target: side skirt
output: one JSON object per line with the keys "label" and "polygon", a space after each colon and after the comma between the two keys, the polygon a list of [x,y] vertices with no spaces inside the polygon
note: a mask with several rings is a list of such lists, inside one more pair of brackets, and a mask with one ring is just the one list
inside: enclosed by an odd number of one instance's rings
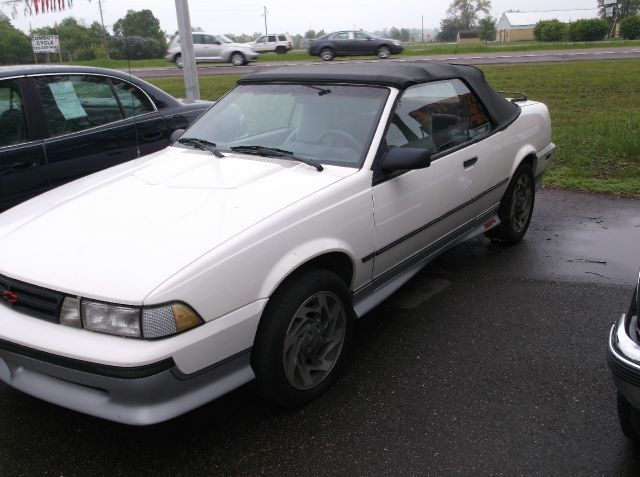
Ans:
{"label": "side skirt", "polygon": [[353,297],[354,310],[357,317],[361,317],[372,309],[396,291],[430,262],[441,254],[457,245],[481,234],[501,223],[498,215],[499,203],[495,205],[472,220],[418,252],[393,268],[389,270],[354,292]]}

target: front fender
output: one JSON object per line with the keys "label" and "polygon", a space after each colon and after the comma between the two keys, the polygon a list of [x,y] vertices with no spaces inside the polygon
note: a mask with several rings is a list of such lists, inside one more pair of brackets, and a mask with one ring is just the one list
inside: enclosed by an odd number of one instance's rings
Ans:
{"label": "front fender", "polygon": [[[357,259],[351,247],[346,243],[333,238],[320,238],[304,243],[292,249],[278,259],[267,273],[261,287],[260,294],[261,297],[270,297],[277,288],[281,284],[294,272],[313,260],[325,255],[332,253],[341,253],[347,256],[351,262],[354,270],[352,282],[355,276],[355,264]],[[350,289],[352,284],[348,284]]]}

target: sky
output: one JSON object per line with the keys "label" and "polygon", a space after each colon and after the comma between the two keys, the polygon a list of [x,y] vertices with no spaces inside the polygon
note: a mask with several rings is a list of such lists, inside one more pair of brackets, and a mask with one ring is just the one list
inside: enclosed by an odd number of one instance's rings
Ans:
{"label": "sky", "polygon": [[[371,0],[324,0],[312,3],[307,0],[188,0],[192,27],[201,27],[205,32],[217,33],[248,34],[265,31],[263,8],[267,9],[267,28],[269,32],[279,33],[304,34],[308,29],[331,31],[349,29],[371,31],[389,29],[393,26],[400,28],[437,28],[452,0],[393,0],[386,2]],[[126,15],[127,11],[149,9],[160,22],[161,29],[170,35],[177,31],[175,0],[101,0],[105,25],[109,31],[114,22]],[[13,26],[27,33],[29,29],[52,25],[71,15],[88,26],[95,21],[100,21],[99,0],[73,0],[72,7],[60,13],[49,12],[25,17],[20,8],[17,16],[11,20]],[[497,19],[507,10],[533,11],[586,9],[597,8],[597,0],[492,0],[491,15]],[[0,5],[6,4],[2,11],[10,16],[5,0],[0,0]]]}

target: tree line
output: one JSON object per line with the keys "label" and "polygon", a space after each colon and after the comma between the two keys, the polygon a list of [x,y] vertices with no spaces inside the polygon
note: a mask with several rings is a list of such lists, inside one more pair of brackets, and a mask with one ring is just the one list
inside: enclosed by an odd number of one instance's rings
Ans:
{"label": "tree line", "polygon": [[[160,58],[164,56],[167,46],[167,35],[161,30],[159,21],[150,10],[129,10],[126,15],[115,22],[111,33],[104,30],[98,21],[88,26],[82,24],[72,17],[68,17],[58,24],[33,30],[30,35],[59,35],[61,56],[64,61],[84,61],[98,58],[133,59]],[[614,6],[614,15],[608,17],[603,0],[596,0],[603,19],[581,20],[568,24],[555,20],[541,21],[535,26],[534,35],[538,41],[588,41],[599,40],[615,31],[620,33],[623,38],[632,39],[640,38],[640,0],[619,0]],[[374,31],[374,35],[405,41],[429,41],[433,39],[444,42],[455,41],[459,32],[472,30],[477,32],[480,39],[487,41],[495,41],[496,29],[496,20],[489,15],[491,0],[453,0],[447,11],[447,15],[440,23],[440,30],[423,30],[392,27],[388,30]],[[13,27],[9,18],[0,11],[0,64],[11,64],[30,63],[34,61],[30,36]],[[326,31],[309,29],[303,34],[292,35],[294,49],[303,47],[305,41],[324,35]],[[250,42],[262,35],[261,31],[251,34],[226,34],[232,39],[240,43]],[[193,31],[202,31],[199,27]]]}
{"label": "tree line", "polygon": [[[129,10],[125,16],[117,20],[112,27],[113,34],[104,30],[99,22],[94,22],[89,26],[82,25],[73,17],[67,17],[58,24],[32,30],[31,35],[58,35],[60,44],[60,54],[64,61],[84,61],[97,58],[130,59],[158,58],[163,56],[167,47],[167,40],[159,22],[150,10],[133,11]],[[13,27],[9,18],[0,12],[0,64],[9,64],[30,63],[34,61],[30,36]]]}

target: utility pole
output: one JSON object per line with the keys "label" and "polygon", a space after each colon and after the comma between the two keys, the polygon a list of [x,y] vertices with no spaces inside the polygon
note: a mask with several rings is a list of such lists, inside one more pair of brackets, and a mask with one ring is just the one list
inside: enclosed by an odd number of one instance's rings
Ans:
{"label": "utility pole", "polygon": [[200,99],[200,93],[194,52],[190,18],[187,0],[175,0],[181,51],[186,95],[186,102],[193,102]]}
{"label": "utility pole", "polygon": [[268,11],[266,6],[263,6],[263,13],[265,28],[265,35],[268,35],[267,20],[267,13]]}
{"label": "utility pole", "polygon": [[98,0],[100,16],[101,18],[101,22],[103,37],[103,46],[106,54],[106,58],[110,61],[110,57],[107,42],[106,36],[106,32],[104,24],[102,5],[102,0]]}

